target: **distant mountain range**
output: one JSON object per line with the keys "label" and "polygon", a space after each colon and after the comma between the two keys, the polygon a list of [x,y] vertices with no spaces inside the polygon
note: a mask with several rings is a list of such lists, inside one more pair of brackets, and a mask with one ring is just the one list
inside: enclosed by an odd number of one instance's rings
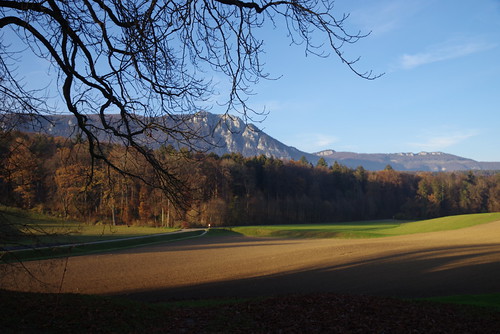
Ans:
{"label": "distant mountain range", "polygon": [[336,152],[332,150],[327,150],[316,153],[316,155],[324,157],[326,161],[336,161],[350,167],[362,165],[365,169],[372,170],[379,170],[384,169],[389,164],[393,169],[403,171],[449,171],[472,170],[500,170],[500,162],[480,162],[454,155],[441,152],[400,153],[386,153],[368,154],[348,152]]}
{"label": "distant mountain range", "polygon": [[[259,129],[254,124],[247,124],[239,117],[224,115],[218,115],[206,112],[200,112],[189,118],[184,124],[204,138],[194,143],[199,149],[221,155],[227,153],[238,152],[247,157],[262,155],[287,160],[298,160],[303,156],[314,165],[322,156],[330,166],[336,161],[351,168],[362,166],[368,170],[382,170],[389,164],[394,170],[407,171],[450,171],[473,170],[500,170],[500,162],[481,162],[441,152],[399,153],[382,153],[374,154],[347,152],[337,152],[333,150],[326,150],[315,153],[304,152],[280,142]],[[35,129],[27,126],[17,126],[18,130],[32,132],[36,131],[55,136],[73,137],[79,132],[76,126],[76,119],[71,115],[52,115],[39,120]],[[155,148],[161,144],[170,145],[179,148],[176,140],[168,137],[162,133],[153,131],[152,136],[156,139],[151,142],[149,135],[142,138],[144,143]],[[0,129],[10,128],[4,116],[4,121],[0,123]],[[103,140],[112,137],[103,132],[100,136]],[[96,122],[98,118],[90,117],[90,122]],[[110,115],[110,119],[117,116]]]}

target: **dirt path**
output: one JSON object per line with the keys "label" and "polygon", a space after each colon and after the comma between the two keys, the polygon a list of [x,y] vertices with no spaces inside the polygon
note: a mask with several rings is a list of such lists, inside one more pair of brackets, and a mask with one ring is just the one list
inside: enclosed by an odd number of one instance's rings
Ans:
{"label": "dirt path", "polygon": [[455,294],[500,292],[500,221],[459,230],[374,239],[345,240],[341,239],[299,240],[256,239],[235,236],[206,237],[162,245],[139,248],[112,253],[75,257],[64,260],[30,262],[26,264],[30,272],[47,284],[42,284],[12,266],[3,274],[0,287],[28,291],[58,291],[99,294],[120,294],[151,301],[216,297],[251,296],[279,294],[319,292],[332,292],[414,297]]}

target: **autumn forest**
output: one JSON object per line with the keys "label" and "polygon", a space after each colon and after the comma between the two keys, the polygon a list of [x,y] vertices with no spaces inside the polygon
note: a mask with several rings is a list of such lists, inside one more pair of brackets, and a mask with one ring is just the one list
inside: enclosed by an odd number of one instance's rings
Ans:
{"label": "autumn forest", "polygon": [[458,214],[500,211],[500,173],[490,172],[413,172],[397,172],[388,165],[383,171],[369,171],[362,168],[351,169],[337,163],[330,167],[322,160],[315,166],[306,161],[284,161],[263,156],[247,158],[239,154],[231,154],[220,157],[214,154],[193,154],[186,151],[177,151],[170,147],[162,147],[154,152],[157,158],[172,170],[184,186],[183,200],[181,204],[171,201],[155,184],[155,174],[151,167],[121,145],[107,145],[108,159],[125,171],[142,176],[142,180],[120,173],[101,161],[91,159],[84,141],[13,132],[0,136],[0,204],[36,210],[67,218],[76,219],[90,223],[123,224],[134,224],[158,226],[214,226],[295,223],[313,223],[393,218],[404,219],[430,218]]}

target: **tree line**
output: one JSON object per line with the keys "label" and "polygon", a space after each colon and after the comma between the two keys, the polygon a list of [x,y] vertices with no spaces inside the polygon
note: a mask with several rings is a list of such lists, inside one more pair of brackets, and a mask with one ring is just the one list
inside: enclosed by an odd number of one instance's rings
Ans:
{"label": "tree line", "polygon": [[108,164],[95,160],[88,154],[87,143],[79,139],[60,138],[37,134],[11,132],[0,135],[0,204],[37,210],[63,217],[82,220],[89,223],[132,224],[163,226],[195,225],[204,226],[298,223],[317,223],[391,218],[408,219],[419,219],[458,214],[500,211],[500,172],[401,172],[393,170],[389,165],[383,171],[369,171],[361,167],[352,169],[335,162],[331,167],[322,159],[314,166],[305,159],[288,161],[262,156],[248,158],[236,153],[223,155],[192,153],[186,150],[177,151],[170,146],[151,151],[159,161],[175,173],[184,186],[183,203],[174,202],[163,193],[155,175],[155,170],[142,156],[118,144],[104,146],[109,158],[120,169],[114,169]]}

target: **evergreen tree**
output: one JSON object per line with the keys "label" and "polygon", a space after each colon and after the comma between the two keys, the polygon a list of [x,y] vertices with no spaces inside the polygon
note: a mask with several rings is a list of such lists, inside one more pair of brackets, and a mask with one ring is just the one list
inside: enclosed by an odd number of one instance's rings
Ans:
{"label": "evergreen tree", "polygon": [[310,166],[310,163],[305,156],[302,156],[299,160],[300,164],[301,164],[305,166]]}
{"label": "evergreen tree", "polygon": [[318,167],[322,167],[327,168],[328,166],[328,162],[327,164],[326,160],[322,157],[321,156],[316,165]]}

